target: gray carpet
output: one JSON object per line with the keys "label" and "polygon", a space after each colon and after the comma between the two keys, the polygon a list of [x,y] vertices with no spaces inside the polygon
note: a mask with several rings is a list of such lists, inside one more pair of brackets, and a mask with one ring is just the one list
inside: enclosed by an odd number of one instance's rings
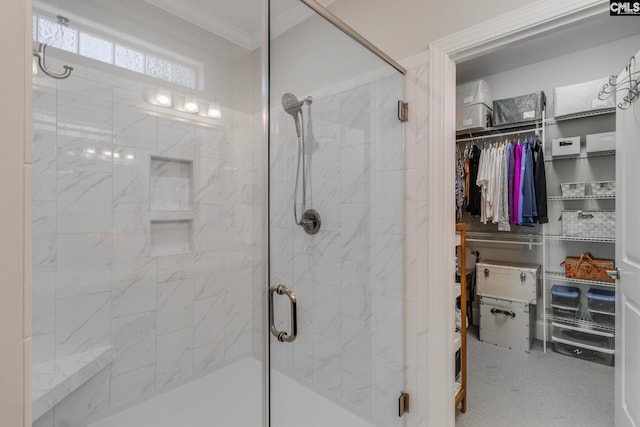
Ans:
{"label": "gray carpet", "polygon": [[557,354],[550,345],[544,355],[541,342],[537,342],[529,355],[497,347],[479,341],[474,330],[470,328],[467,339],[468,355],[468,393],[466,414],[456,413],[456,427],[605,427],[614,425],[614,368]]}

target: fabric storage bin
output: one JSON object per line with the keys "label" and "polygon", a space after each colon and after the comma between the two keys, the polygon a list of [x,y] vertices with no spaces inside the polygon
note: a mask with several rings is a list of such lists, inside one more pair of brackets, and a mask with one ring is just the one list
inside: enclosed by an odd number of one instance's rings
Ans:
{"label": "fabric storage bin", "polygon": [[580,197],[585,196],[585,182],[576,182],[574,183],[561,183],[561,191],[562,197]]}
{"label": "fabric storage bin", "polygon": [[565,308],[577,308],[579,301],[579,297],[580,293],[578,288],[574,287],[559,285],[553,285],[550,291],[551,297],[551,304],[557,306]]}
{"label": "fabric storage bin", "polygon": [[590,183],[591,191],[592,195],[597,196],[615,196],[616,192],[615,181],[599,181]]}
{"label": "fabric storage bin", "polygon": [[615,97],[610,97],[605,100],[599,100],[598,94],[609,80],[609,77],[572,85],[554,88],[554,115],[556,118],[569,115],[606,109],[615,108]]}
{"label": "fabric storage bin", "polygon": [[611,328],[615,328],[615,314],[611,314],[601,313],[590,311],[590,315],[592,323],[605,327]]}
{"label": "fabric storage bin", "polygon": [[615,212],[611,211],[562,211],[562,235],[566,237],[601,238],[606,238],[611,239],[615,238]]}
{"label": "fabric storage bin", "polygon": [[545,95],[543,91],[534,93],[493,101],[493,116],[494,126],[498,126],[542,119],[542,111],[545,109],[546,101]]}
{"label": "fabric storage bin", "polygon": [[460,108],[462,107],[481,103],[489,106],[493,104],[492,92],[488,84],[483,79],[460,85],[456,87],[456,108]]}
{"label": "fabric storage bin", "polygon": [[580,152],[580,139],[579,135],[574,137],[556,138],[552,140],[552,156],[569,156],[578,155]]}
{"label": "fabric storage bin", "polygon": [[577,318],[578,308],[559,307],[551,305],[552,313],[554,319],[567,320],[573,320]]}
{"label": "fabric storage bin", "polygon": [[535,334],[535,305],[519,302],[492,298],[480,296],[480,303],[479,340],[512,350],[529,353]]}
{"label": "fabric storage bin", "polygon": [[476,263],[476,294],[488,297],[534,304],[537,302],[539,279],[540,281],[540,265],[528,263],[520,263],[489,260]]}
{"label": "fabric storage bin", "polygon": [[587,292],[587,296],[588,306],[589,311],[593,311],[612,314],[615,313],[615,293],[614,291],[592,288]]}
{"label": "fabric storage bin", "polygon": [[609,332],[599,332],[592,330],[580,330],[580,328],[568,325],[561,325],[553,322],[554,327],[552,336],[563,341],[570,342],[582,346],[594,347],[600,349],[614,349],[615,345],[613,333]]}
{"label": "fabric storage bin", "polygon": [[588,348],[570,343],[554,341],[554,351],[561,354],[609,366],[613,364],[615,350],[600,350]]}
{"label": "fabric storage bin", "polygon": [[491,126],[491,121],[492,111],[486,104],[476,104],[468,106],[462,107],[456,110],[456,131],[473,131],[484,130]]}
{"label": "fabric storage bin", "polygon": [[583,280],[587,280],[607,282],[614,282],[614,279],[607,275],[607,270],[612,270],[614,267],[614,261],[610,259],[603,259],[595,258],[588,252],[583,252],[580,257],[568,256],[565,259],[560,265],[565,267],[565,277]]}
{"label": "fabric storage bin", "polygon": [[615,132],[604,132],[606,133],[590,134],[586,135],[586,150],[589,154],[589,152],[616,151],[616,145]]}

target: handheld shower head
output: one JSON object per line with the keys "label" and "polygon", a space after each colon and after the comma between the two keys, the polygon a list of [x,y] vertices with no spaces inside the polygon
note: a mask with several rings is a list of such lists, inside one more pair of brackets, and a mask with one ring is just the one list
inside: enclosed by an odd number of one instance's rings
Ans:
{"label": "handheld shower head", "polygon": [[298,101],[297,97],[291,93],[285,93],[282,97],[282,104],[285,111],[289,114],[293,116],[295,123],[297,134],[299,138],[301,136],[301,132],[299,118],[298,116],[301,111],[301,107],[303,106],[305,101]]}

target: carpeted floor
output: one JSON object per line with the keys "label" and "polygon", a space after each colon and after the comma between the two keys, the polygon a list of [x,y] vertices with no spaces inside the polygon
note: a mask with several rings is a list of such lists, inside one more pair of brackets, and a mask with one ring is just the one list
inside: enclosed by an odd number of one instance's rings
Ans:
{"label": "carpeted floor", "polygon": [[614,368],[557,354],[550,345],[544,355],[541,342],[537,342],[529,355],[479,342],[476,331],[470,328],[467,339],[468,355],[468,388],[467,409],[466,414],[456,413],[456,427],[606,427],[614,425]]}

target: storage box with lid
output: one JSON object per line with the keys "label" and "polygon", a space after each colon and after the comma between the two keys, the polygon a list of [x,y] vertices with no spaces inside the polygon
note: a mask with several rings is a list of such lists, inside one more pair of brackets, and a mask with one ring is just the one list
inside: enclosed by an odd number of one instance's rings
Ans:
{"label": "storage box with lid", "polygon": [[585,330],[579,326],[562,324],[554,322],[553,325],[554,329],[551,338],[554,343],[554,350],[559,353],[602,364],[609,365],[613,362],[613,356],[615,352],[615,343],[613,331]]}
{"label": "storage box with lid", "polygon": [[477,295],[506,300],[517,301],[529,304],[536,304],[538,296],[540,273],[540,265],[536,264],[487,260],[476,264]]}
{"label": "storage box with lid", "polygon": [[588,308],[590,312],[597,312],[611,314],[615,314],[615,292],[610,290],[606,290],[595,288],[591,288],[587,293]]}
{"label": "storage box with lid", "polygon": [[551,298],[551,304],[557,306],[564,308],[570,308],[574,309],[578,307],[580,293],[578,288],[569,286],[557,285],[553,285],[550,290]]}
{"label": "storage box with lid", "polygon": [[570,342],[554,341],[554,351],[561,354],[609,366],[613,364],[615,350],[605,350],[585,347]]}
{"label": "storage box with lid", "polygon": [[543,91],[493,101],[493,116],[494,126],[498,126],[540,120],[542,119],[542,113],[546,104],[546,99]]}
{"label": "storage box with lid", "polygon": [[562,235],[566,237],[590,238],[615,239],[615,211],[562,211]]}
{"label": "storage box with lid", "polygon": [[616,151],[616,143],[615,132],[604,132],[606,133],[588,134],[586,137],[586,149],[587,153],[595,152],[612,151]]}
{"label": "storage box with lid", "polygon": [[577,156],[580,152],[580,139],[579,135],[574,137],[556,138],[552,140],[552,156]]}
{"label": "storage box with lid", "polygon": [[577,84],[554,88],[554,117],[559,118],[565,116],[613,108],[615,107],[615,101],[614,97],[610,97],[604,100],[599,100],[598,95],[603,87],[608,81],[608,77],[603,78]]}
{"label": "storage box with lid", "polygon": [[476,104],[484,104],[487,106],[492,106],[493,101],[491,89],[484,79],[475,81],[460,85],[456,87],[456,108],[460,108]]}
{"label": "storage box with lid", "polygon": [[535,305],[521,302],[480,296],[480,316],[479,339],[484,342],[517,351],[529,353],[535,334]]}
{"label": "storage box with lid", "polygon": [[581,197],[585,196],[585,189],[586,187],[584,182],[575,182],[573,183],[561,183],[561,191],[562,197],[568,198],[571,197]]}
{"label": "storage box with lid", "polygon": [[492,113],[491,109],[483,103],[458,108],[456,111],[456,131],[480,131],[491,127]]}
{"label": "storage box with lid", "polygon": [[590,183],[591,191],[592,195],[597,196],[607,196],[612,197],[616,195],[616,190],[615,181],[598,181]]}

